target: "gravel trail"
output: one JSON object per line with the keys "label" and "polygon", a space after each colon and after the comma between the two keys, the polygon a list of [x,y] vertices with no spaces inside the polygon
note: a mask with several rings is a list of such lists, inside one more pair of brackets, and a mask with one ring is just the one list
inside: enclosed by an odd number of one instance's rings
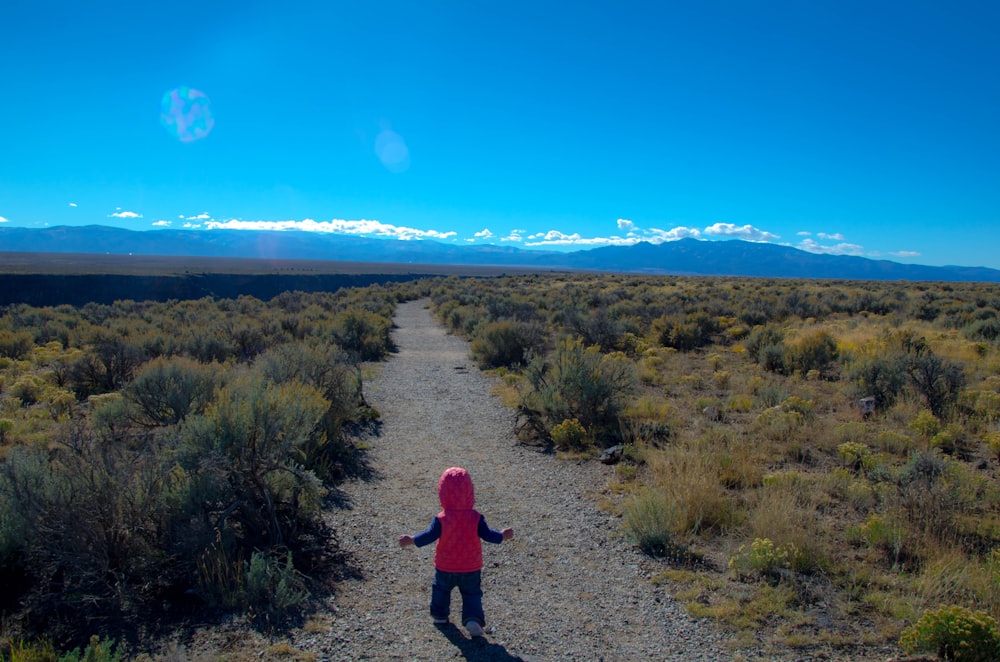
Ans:
{"label": "gravel trail", "polygon": [[[326,660],[733,660],[724,635],[710,624],[693,620],[663,589],[648,582],[652,566],[621,537],[617,519],[597,509],[597,499],[613,468],[594,462],[570,463],[519,445],[513,434],[513,414],[491,394],[492,380],[473,365],[465,340],[448,335],[432,318],[423,300],[399,305],[394,336],[399,349],[366,386],[366,398],[381,414],[382,428],[367,454],[373,475],[344,484],[345,507],[328,513],[343,548],[354,560],[359,576],[342,582],[321,621],[299,631],[293,644]],[[436,494],[437,478],[449,465],[467,467],[476,486],[476,505],[492,528],[514,527],[516,539],[497,546],[484,543],[483,587],[488,636],[472,640],[457,624],[461,596],[453,592],[452,625],[437,629],[427,614],[433,568],[433,546],[398,548],[398,535],[423,531],[440,508]]]}

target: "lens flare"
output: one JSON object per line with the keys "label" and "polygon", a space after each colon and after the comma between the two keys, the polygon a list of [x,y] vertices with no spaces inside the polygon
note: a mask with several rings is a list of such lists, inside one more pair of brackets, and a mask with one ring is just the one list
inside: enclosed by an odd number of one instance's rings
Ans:
{"label": "lens flare", "polygon": [[385,168],[391,172],[396,173],[406,172],[410,165],[410,158],[409,151],[403,138],[393,130],[385,129],[376,137],[375,146],[375,152]]}
{"label": "lens flare", "polygon": [[214,125],[214,118],[212,113],[210,100],[206,94],[198,90],[184,86],[172,89],[165,93],[162,98],[160,119],[163,126],[170,134],[182,143],[190,143],[205,138],[211,131]]}

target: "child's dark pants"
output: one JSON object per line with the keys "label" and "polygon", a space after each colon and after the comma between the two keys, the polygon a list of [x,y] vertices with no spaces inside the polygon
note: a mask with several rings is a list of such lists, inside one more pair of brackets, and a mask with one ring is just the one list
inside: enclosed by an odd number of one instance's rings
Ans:
{"label": "child's dark pants", "polygon": [[481,626],[485,626],[485,618],[482,605],[481,571],[466,572],[458,573],[435,570],[435,576],[432,586],[432,596],[430,606],[430,615],[435,618],[447,618],[450,613],[450,600],[452,590],[457,587],[462,597],[462,625],[472,621],[478,622]]}

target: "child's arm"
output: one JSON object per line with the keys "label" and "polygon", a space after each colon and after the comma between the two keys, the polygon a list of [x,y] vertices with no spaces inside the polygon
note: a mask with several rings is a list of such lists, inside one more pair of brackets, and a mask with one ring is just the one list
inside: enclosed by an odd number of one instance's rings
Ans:
{"label": "child's arm", "polygon": [[400,536],[398,540],[400,547],[405,547],[410,545],[414,545],[418,547],[422,547],[435,541],[440,537],[441,531],[441,526],[437,517],[434,517],[428,529],[415,536],[405,535]]}
{"label": "child's arm", "polygon": [[484,516],[481,516],[479,521],[478,530],[478,534],[481,539],[494,544],[498,544],[504,541],[514,538],[514,532],[512,528],[506,528],[501,531],[497,531],[490,528],[487,524]]}

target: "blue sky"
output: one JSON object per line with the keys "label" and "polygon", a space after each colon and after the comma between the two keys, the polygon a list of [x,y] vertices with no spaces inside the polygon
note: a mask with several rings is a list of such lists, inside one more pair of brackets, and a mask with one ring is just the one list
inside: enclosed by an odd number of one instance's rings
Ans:
{"label": "blue sky", "polygon": [[533,248],[573,249],[690,237],[766,241],[812,250],[934,265],[1000,266],[1000,4],[994,2],[712,1],[690,3],[266,2],[65,2],[10,0],[0,21],[0,127],[0,226],[103,225],[149,230],[164,227],[218,231],[275,227]]}

